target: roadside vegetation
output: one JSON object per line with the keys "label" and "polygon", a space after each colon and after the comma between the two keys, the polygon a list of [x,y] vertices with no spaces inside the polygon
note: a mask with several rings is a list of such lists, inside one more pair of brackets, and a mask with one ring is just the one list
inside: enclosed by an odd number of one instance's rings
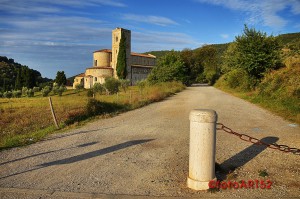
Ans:
{"label": "roadside vegetation", "polygon": [[[60,95],[51,89],[46,96],[51,96],[55,113],[60,127],[62,130],[75,127],[96,118],[108,117],[115,114],[141,107],[150,103],[162,100],[167,97],[172,95],[184,89],[185,86],[179,82],[170,82],[151,85],[144,81],[135,86],[121,86],[117,83],[117,88],[111,85],[110,92],[106,92],[104,87],[102,91],[97,84],[93,89],[84,89],[79,86],[74,90],[66,90]],[[32,98],[24,94],[19,98],[0,98],[0,149],[25,145],[36,142],[42,139],[46,136],[57,131],[54,125],[50,109],[48,97],[43,97],[43,92],[37,91]],[[88,94],[92,91],[92,95]],[[111,81],[106,81],[111,83]]]}
{"label": "roadside vegetation", "polygon": [[292,38],[289,42],[283,45],[281,37],[268,36],[264,33],[251,28],[250,30],[246,25],[243,34],[238,36],[234,42],[230,44],[223,57],[223,63],[221,66],[221,77],[215,85],[216,87],[268,109],[289,120],[300,124],[300,45],[297,45],[300,41],[299,37]]}

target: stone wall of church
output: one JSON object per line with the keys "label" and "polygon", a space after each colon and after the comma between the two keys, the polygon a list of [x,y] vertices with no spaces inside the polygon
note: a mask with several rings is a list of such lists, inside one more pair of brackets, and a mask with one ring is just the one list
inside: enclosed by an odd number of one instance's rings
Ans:
{"label": "stone wall of church", "polygon": [[83,85],[84,77],[80,76],[76,76],[78,77],[75,77],[73,85],[73,89],[76,89],[76,85],[81,84]]}
{"label": "stone wall of church", "polygon": [[155,58],[148,57],[138,56],[131,55],[131,65],[135,65],[148,66],[155,66]]}
{"label": "stone wall of church", "polygon": [[103,52],[99,51],[101,52],[94,52],[93,55],[93,66],[96,67],[110,67],[111,65],[111,53],[109,52]]}
{"label": "stone wall of church", "polygon": [[151,71],[152,68],[150,67],[136,67],[132,66],[131,70],[132,76],[132,84],[135,85],[136,83],[136,82],[146,79],[148,75]]}
{"label": "stone wall of church", "polygon": [[92,75],[90,76],[101,77],[110,77],[114,74],[111,73],[113,72],[112,68],[96,67],[92,67],[94,68],[87,68],[85,74],[85,76]]}
{"label": "stone wall of church", "polygon": [[113,75],[113,69],[109,67],[93,67],[91,68],[87,68],[85,73],[84,88],[88,89],[93,87],[92,86],[96,83],[98,83],[102,84],[105,82],[105,78],[108,77],[112,77]]}

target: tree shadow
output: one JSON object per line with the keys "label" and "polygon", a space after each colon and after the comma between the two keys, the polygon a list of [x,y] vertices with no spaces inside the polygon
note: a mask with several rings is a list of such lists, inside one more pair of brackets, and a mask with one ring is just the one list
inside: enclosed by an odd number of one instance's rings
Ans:
{"label": "tree shadow", "polygon": [[89,142],[91,143],[87,143],[72,147],[70,147],[62,149],[54,150],[40,153],[31,155],[29,156],[24,157],[12,160],[6,162],[0,163],[0,166],[5,164],[12,163],[18,161],[19,161],[30,158],[38,156],[52,153],[60,151],[69,150],[67,149],[72,149],[80,147],[84,147],[96,144],[99,142]]}
{"label": "tree shadow", "polygon": [[210,85],[206,83],[196,83],[189,86],[190,87],[209,87]]}
{"label": "tree shadow", "polygon": [[142,140],[135,140],[129,141],[115,145],[101,149],[83,154],[63,159],[45,163],[38,165],[34,168],[24,171],[12,174],[6,176],[0,177],[0,179],[2,179],[33,171],[45,168],[51,166],[58,165],[69,164],[85,160],[93,158],[99,156],[103,155],[119,150],[136,145],[141,144],[155,140],[156,139],[146,139]]}
{"label": "tree shadow", "polygon": [[[231,173],[236,169],[244,165],[254,158],[267,148],[267,146],[263,145],[252,144],[252,145],[246,148],[235,155],[226,160],[222,163],[220,165],[216,164],[216,175],[219,180],[224,180],[227,178],[227,174]],[[271,144],[275,143],[280,139],[277,137],[266,137],[259,140],[265,143]]]}

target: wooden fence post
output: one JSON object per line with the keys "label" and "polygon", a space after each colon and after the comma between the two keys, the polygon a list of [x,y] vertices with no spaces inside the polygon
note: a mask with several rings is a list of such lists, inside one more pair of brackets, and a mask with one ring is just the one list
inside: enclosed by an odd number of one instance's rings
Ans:
{"label": "wooden fence post", "polygon": [[52,101],[51,97],[49,97],[49,99],[50,107],[54,122],[57,129],[59,129],[58,122],[57,124],[57,119],[53,108]]}

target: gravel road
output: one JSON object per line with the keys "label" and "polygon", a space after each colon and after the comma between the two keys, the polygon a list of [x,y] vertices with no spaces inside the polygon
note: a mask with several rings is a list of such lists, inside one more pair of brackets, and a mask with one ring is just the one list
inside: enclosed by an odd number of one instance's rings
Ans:
{"label": "gravel road", "polygon": [[[29,146],[0,151],[0,198],[151,198],[160,196],[160,198],[186,197],[203,198],[226,197],[283,198],[300,197],[300,155],[296,155],[253,145],[238,138],[220,131],[217,132],[217,145],[216,160],[221,166],[222,170],[217,172],[217,177],[224,180],[230,169],[234,171],[226,178],[233,181],[250,180],[272,180],[272,189],[226,189],[212,192],[202,191],[192,191],[186,187],[186,179],[188,174],[189,112],[197,108],[214,109],[218,112],[219,121],[238,132],[242,132],[268,142],[273,141],[293,147],[300,148],[300,128],[265,110],[212,87],[204,86],[190,87],[178,94],[165,100],[139,109],[124,113],[112,118],[98,120],[79,128],[64,133],[52,135],[43,141]],[[259,170],[266,170],[269,176],[263,177],[259,176]]]}

